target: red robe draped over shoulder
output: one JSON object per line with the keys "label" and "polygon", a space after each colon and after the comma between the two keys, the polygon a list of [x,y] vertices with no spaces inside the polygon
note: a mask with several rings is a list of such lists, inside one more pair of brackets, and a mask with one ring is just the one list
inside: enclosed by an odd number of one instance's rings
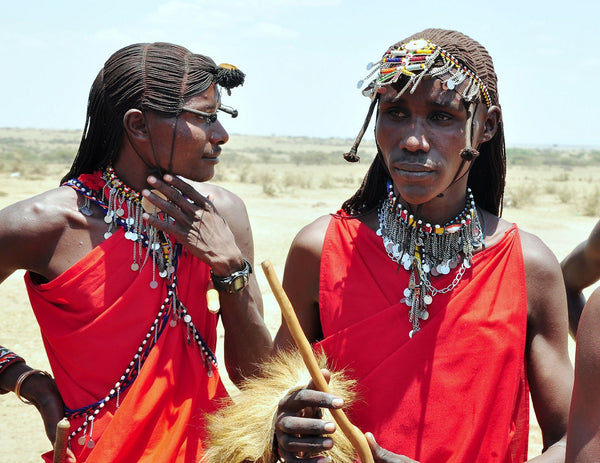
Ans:
{"label": "red robe draped over shoulder", "polygon": [[[131,271],[132,242],[124,238],[124,231],[120,229],[82,259],[49,283],[34,285],[30,274],[26,274],[25,281],[56,382],[67,407],[75,410],[105,398],[127,367],[150,329],[167,294],[167,282],[156,274],[159,287],[152,290],[149,285],[153,278],[152,263],[150,259],[140,271]],[[92,430],[88,425],[86,442],[91,432],[96,445],[92,448],[78,443],[83,431],[70,440],[78,462],[198,462],[203,454],[204,416],[219,406],[217,400],[228,396],[215,367],[209,378],[198,344],[187,342],[186,324],[181,321],[175,326],[166,325],[132,385],[119,396],[120,405],[116,409],[116,399],[110,400],[94,421]],[[178,261],[177,271],[179,298],[187,308],[193,322],[211,350],[215,350],[217,316],[207,311],[206,290],[210,276],[208,266],[184,251]],[[84,418],[72,420],[71,432],[80,426]],[[50,453],[43,457],[52,461]]]}
{"label": "red robe draped over shoulder", "polygon": [[[349,218],[342,211],[331,219],[323,246],[320,271],[320,311],[324,340],[319,344],[327,353],[334,369],[346,369],[350,376],[358,380],[358,400],[348,412],[349,418],[364,432],[371,431],[382,447],[424,463],[524,462],[527,458],[529,399],[525,360],[527,313],[526,287],[522,252],[518,229],[514,225],[498,243],[477,253],[457,286],[446,294],[437,294],[429,308],[429,319],[421,322],[421,330],[411,339],[408,334],[412,327],[408,317],[409,308],[401,300],[408,281],[408,273],[387,256],[380,237],[358,220]],[[448,276],[432,277],[432,285],[439,289],[448,287],[458,271],[452,271]]]}

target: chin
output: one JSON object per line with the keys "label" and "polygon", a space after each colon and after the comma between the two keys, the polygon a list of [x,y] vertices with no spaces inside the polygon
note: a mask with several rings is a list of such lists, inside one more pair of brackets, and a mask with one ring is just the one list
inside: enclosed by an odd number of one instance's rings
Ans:
{"label": "chin", "polygon": [[435,190],[423,188],[405,188],[399,190],[400,201],[403,205],[408,204],[415,206],[424,204],[438,197],[440,192]]}
{"label": "chin", "polygon": [[199,182],[203,182],[211,180],[214,177],[215,173],[214,167],[213,169],[209,169],[203,168],[205,169],[201,169],[191,172],[189,172],[188,175],[183,175],[187,178],[193,181]]}

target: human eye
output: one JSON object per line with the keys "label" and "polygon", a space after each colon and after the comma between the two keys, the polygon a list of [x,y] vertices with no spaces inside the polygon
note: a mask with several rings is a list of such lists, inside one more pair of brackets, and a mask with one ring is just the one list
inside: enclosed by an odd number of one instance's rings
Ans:
{"label": "human eye", "polygon": [[406,111],[401,108],[395,107],[389,107],[385,112],[388,117],[393,120],[402,120],[408,117],[408,115]]}
{"label": "human eye", "polygon": [[446,112],[440,111],[436,111],[431,115],[431,119],[437,122],[447,122],[452,120],[453,116],[450,114]]}

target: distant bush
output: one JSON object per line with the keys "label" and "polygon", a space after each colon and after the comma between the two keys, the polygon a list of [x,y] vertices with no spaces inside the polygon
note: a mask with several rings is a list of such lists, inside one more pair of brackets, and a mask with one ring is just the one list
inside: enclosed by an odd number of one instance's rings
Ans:
{"label": "distant bush", "polygon": [[599,215],[600,211],[600,190],[597,186],[594,191],[584,196],[582,200],[581,199],[582,214],[586,216],[595,217]]}
{"label": "distant bush", "polygon": [[600,151],[592,149],[561,148],[556,147],[550,148],[507,148],[507,161],[509,165],[518,165],[531,166],[536,165],[559,166],[596,166],[600,165]]}

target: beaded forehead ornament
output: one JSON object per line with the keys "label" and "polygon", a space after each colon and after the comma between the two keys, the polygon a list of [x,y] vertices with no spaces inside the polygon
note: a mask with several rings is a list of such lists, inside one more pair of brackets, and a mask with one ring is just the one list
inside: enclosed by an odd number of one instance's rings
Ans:
{"label": "beaded forehead ornament", "polygon": [[399,92],[398,96],[402,95],[409,87],[412,94],[424,76],[436,77],[441,80],[447,89],[457,91],[466,102],[476,101],[480,94],[485,105],[489,108],[491,104],[490,96],[485,85],[477,75],[449,53],[442,48],[425,39],[418,39],[403,44],[390,47],[378,63],[369,63],[367,69],[371,71],[367,77],[358,83],[359,89],[363,86],[365,81],[377,74],[376,78],[362,91],[364,95],[374,98],[382,87],[396,83],[403,75],[408,78],[406,83]]}
{"label": "beaded forehead ornament", "polygon": [[[362,127],[352,147],[344,156],[347,161],[356,162],[360,159],[357,153],[358,147],[367,128],[378,99],[377,95],[382,92],[382,88],[399,82],[403,76],[406,81],[395,98],[399,98],[408,88],[413,94],[421,80],[426,76],[437,78],[441,80],[445,89],[456,91],[468,105],[470,109],[482,100],[488,109],[491,105],[491,100],[487,88],[483,82],[476,74],[448,52],[426,39],[421,38],[398,45],[391,46],[378,63],[369,63],[366,69],[371,71],[364,79],[359,81],[357,85],[359,89],[363,87],[366,81],[375,76],[362,91],[363,95],[371,97],[371,104]],[[465,138],[466,145],[462,155],[465,161],[471,161],[480,154],[472,148],[471,131],[474,111],[470,110],[466,125]]]}

